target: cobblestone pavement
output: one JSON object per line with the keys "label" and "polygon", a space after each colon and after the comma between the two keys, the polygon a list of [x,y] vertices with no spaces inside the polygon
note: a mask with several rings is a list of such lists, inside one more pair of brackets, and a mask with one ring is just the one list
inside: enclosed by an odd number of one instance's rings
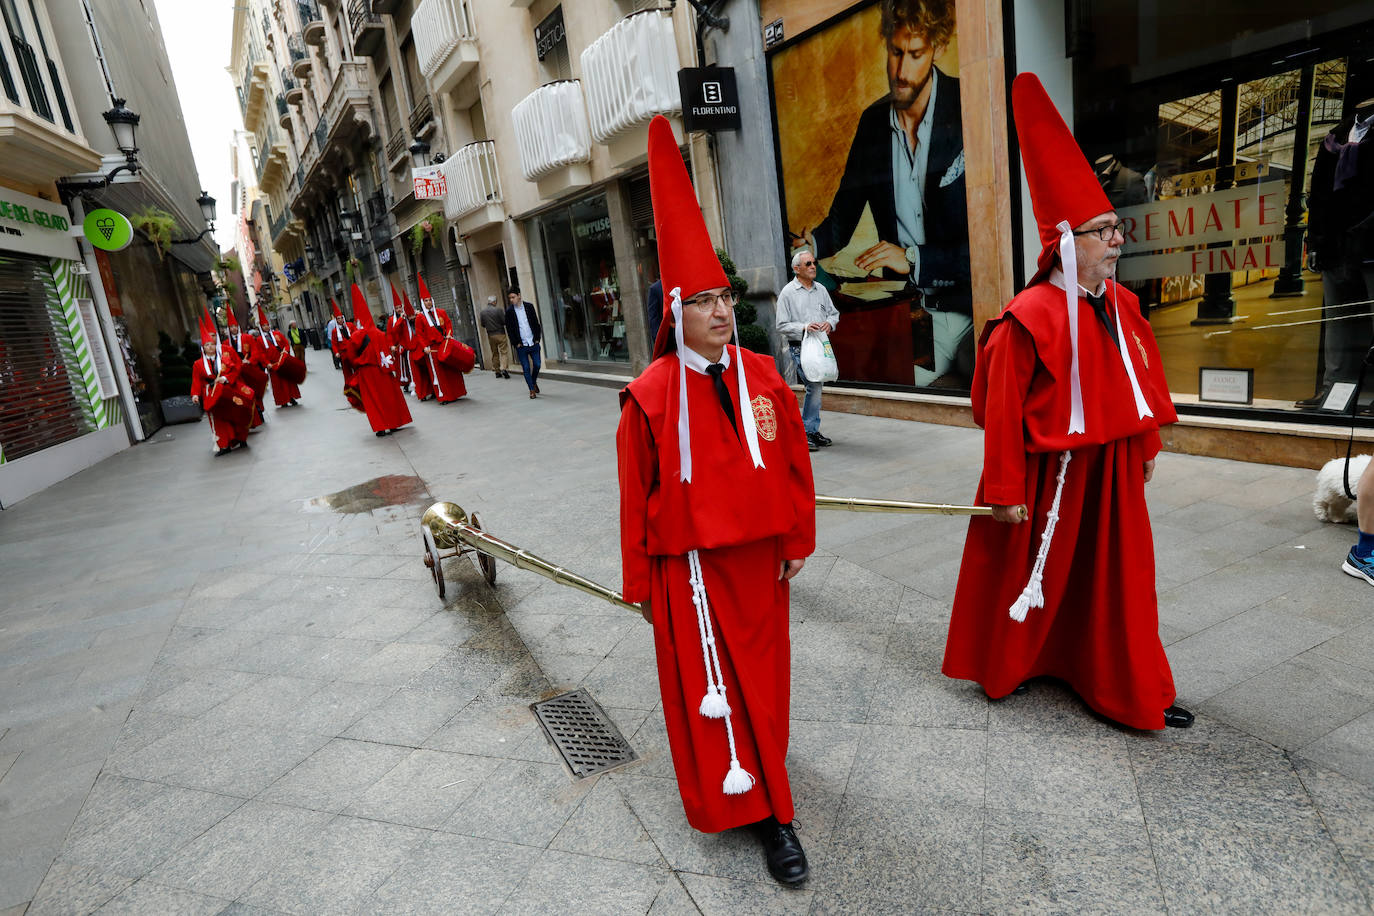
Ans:
{"label": "cobblestone pavement", "polygon": [[[791,775],[814,877],[801,891],[773,885],[750,837],[694,834],[681,815],[659,707],[649,627],[625,612],[509,566],[489,589],[465,559],[447,561],[448,603],[439,602],[421,562],[417,517],[433,498],[481,511],[489,531],[601,582],[619,586],[612,389],[548,380],[536,402],[518,384],[475,375],[465,402],[415,405],[416,427],[379,441],[343,402],[327,358],[313,352],[303,408],[275,412],[248,452],[212,460],[205,425],[178,426],[0,514],[0,913],[350,913],[1369,912],[1374,870],[1374,591],[1338,571],[1353,530],[1316,523],[1309,508],[1313,472],[1164,454],[1151,490],[1160,573],[1162,629],[1183,702],[1199,712],[1193,730],[1138,734],[1094,718],[1068,692],[1047,684],[995,704],[938,671],[965,525],[958,519],[823,513],[819,547],[794,587]],[[813,456],[820,492],[960,502],[972,496],[982,455],[977,431],[826,413],[825,429],[837,444]],[[641,756],[635,764],[580,782],[572,780],[534,721],[527,704],[573,686],[589,688]]]}

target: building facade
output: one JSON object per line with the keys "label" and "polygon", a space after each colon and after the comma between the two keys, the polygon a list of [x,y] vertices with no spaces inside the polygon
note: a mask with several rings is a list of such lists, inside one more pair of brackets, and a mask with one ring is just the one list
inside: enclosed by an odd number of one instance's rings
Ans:
{"label": "building facade", "polygon": [[[159,330],[181,342],[202,299],[200,276],[213,262],[213,248],[198,244],[171,246],[170,241],[193,236],[205,225],[196,202],[197,180],[179,104],[155,14],[123,0],[36,0],[30,4],[0,4],[6,28],[0,35],[0,326],[0,507],[11,504],[145,437],[161,423],[158,348]],[[105,206],[130,216],[156,208],[169,244],[158,248],[140,231],[123,251],[99,252],[78,235],[86,212]],[[122,152],[103,115],[127,97],[129,108],[142,113],[138,151]],[[105,177],[131,162],[138,164],[110,182]]]}

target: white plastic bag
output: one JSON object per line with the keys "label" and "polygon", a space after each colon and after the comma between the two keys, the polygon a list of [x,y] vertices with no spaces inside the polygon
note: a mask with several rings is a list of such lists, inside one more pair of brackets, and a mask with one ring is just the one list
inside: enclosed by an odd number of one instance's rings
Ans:
{"label": "white plastic bag", "polygon": [[822,331],[807,330],[801,344],[800,355],[802,371],[808,381],[813,382],[835,381],[838,377],[838,366],[827,334]]}

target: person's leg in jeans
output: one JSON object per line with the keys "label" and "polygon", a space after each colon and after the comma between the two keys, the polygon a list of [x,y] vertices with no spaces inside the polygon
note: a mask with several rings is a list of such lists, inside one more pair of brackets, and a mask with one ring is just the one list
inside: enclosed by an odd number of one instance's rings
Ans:
{"label": "person's leg in jeans", "polygon": [[533,391],[539,393],[538,378],[541,367],[541,351],[540,346],[537,342],[535,345],[529,348],[531,367],[530,372],[531,386]]}
{"label": "person's leg in jeans", "polygon": [[805,394],[802,409],[802,415],[805,432],[810,436],[819,433],[822,383],[807,380],[801,365],[799,346],[789,347],[796,370],[798,381],[803,385]]}
{"label": "person's leg in jeans", "polygon": [[517,345],[516,352],[527,386],[530,392],[534,392],[534,381],[532,377],[531,366],[531,357],[536,348]]}

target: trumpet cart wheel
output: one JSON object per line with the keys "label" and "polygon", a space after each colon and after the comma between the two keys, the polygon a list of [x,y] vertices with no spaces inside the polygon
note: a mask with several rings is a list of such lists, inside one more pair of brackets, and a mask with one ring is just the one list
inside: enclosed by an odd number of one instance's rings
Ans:
{"label": "trumpet cart wheel", "polygon": [[432,533],[427,526],[421,525],[422,537],[426,553],[423,560],[430,570],[437,594],[441,600],[445,598],[446,590],[440,555]]}
{"label": "trumpet cart wheel", "polygon": [[[494,557],[476,549],[478,569],[489,586],[494,586],[497,576],[497,563]],[[483,530],[479,517],[474,511],[470,518],[470,525],[479,531]]]}

